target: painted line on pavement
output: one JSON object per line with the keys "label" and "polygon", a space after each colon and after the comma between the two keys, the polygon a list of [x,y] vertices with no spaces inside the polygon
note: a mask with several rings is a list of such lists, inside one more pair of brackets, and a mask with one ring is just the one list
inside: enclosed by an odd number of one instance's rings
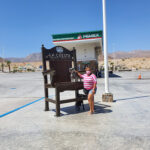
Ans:
{"label": "painted line on pavement", "polygon": [[1,118],[12,113],[21,109],[35,103],[39,101],[44,99],[46,97],[42,97],[42,98],[36,100],[32,102],[26,104],[22,106],[12,110],[8,112],[1,115],[0,114],[0,118]]}

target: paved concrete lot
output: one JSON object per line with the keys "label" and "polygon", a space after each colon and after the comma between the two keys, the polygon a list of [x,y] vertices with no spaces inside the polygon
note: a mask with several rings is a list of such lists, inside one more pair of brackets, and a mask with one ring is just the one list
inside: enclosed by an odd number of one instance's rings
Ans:
{"label": "paved concrete lot", "polygon": [[[62,116],[57,118],[55,115],[55,104],[50,104],[51,111],[45,112],[44,109],[44,103],[43,99],[29,105],[2,117],[2,115],[10,111],[23,106],[39,99],[44,96],[43,87],[43,79],[41,73],[24,73],[6,74],[0,73],[0,145],[0,149],[5,150],[24,150],[28,149],[30,150],[34,149],[39,150],[91,150],[109,150],[107,149],[116,150],[150,150],[150,76],[150,72],[142,72],[143,80],[136,80],[140,72],[125,72],[115,73],[121,77],[119,78],[110,78],[110,90],[114,95],[115,103],[101,103],[101,96],[104,91],[104,79],[98,79],[98,88],[97,93],[95,96],[95,103],[96,113],[92,115],[88,115],[88,106],[87,101],[84,101],[86,110],[79,113],[76,113],[74,109],[74,103],[72,103],[61,105],[61,110]],[[61,94],[62,98],[74,97],[74,92],[65,92]],[[54,96],[54,89],[50,89],[52,98]]]}

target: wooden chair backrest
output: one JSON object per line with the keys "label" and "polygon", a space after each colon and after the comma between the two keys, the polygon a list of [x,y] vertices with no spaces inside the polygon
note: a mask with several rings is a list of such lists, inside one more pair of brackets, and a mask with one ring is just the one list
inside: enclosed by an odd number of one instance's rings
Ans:
{"label": "wooden chair backrest", "polygon": [[56,85],[55,84],[55,83],[66,82],[71,82],[71,78],[69,68],[72,68],[73,65],[76,70],[77,65],[76,58],[76,50],[74,49],[71,51],[61,46],[57,46],[50,49],[46,49],[42,44],[42,54],[43,68],[43,72],[50,71],[51,71],[51,74],[52,86]]}

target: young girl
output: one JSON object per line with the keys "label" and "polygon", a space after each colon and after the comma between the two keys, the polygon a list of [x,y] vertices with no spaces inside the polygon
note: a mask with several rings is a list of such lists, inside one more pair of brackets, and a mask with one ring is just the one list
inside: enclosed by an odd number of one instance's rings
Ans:
{"label": "young girl", "polygon": [[97,86],[97,81],[96,77],[91,71],[90,67],[86,67],[86,74],[81,75],[83,74],[81,74],[77,71],[76,71],[79,77],[82,78],[83,78],[84,90],[85,94],[89,95],[88,96],[88,100],[90,108],[89,114],[90,112],[90,114],[94,113],[94,94],[95,94],[97,89],[96,84]]}

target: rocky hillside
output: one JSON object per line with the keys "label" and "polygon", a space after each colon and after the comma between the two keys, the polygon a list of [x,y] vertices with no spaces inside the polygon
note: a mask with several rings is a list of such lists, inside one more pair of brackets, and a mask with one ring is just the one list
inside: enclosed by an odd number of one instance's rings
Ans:
{"label": "rocky hillside", "polygon": [[4,61],[2,60],[4,59],[0,57],[0,62]]}
{"label": "rocky hillside", "polygon": [[[132,69],[130,70],[135,69],[150,69],[150,58],[145,58],[146,57],[142,58],[128,58],[124,59],[126,58],[118,59],[109,59],[109,65],[110,67],[112,63],[114,67],[117,67],[121,69],[125,68],[128,69]],[[99,63],[99,66],[103,66],[104,65],[104,61],[102,59]]]}
{"label": "rocky hillside", "polygon": [[150,58],[150,50],[132,50],[134,51],[124,52],[120,51],[108,54],[110,55],[108,56],[112,56],[111,57],[116,59],[129,58]]}

